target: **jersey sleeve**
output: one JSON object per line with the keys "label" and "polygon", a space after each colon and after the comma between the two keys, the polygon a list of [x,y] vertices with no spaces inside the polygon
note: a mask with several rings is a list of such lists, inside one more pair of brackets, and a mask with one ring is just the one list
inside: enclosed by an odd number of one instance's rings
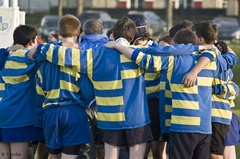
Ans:
{"label": "jersey sleeve", "polygon": [[7,58],[9,54],[7,51],[7,49],[1,48],[0,51],[0,71],[2,69]]}

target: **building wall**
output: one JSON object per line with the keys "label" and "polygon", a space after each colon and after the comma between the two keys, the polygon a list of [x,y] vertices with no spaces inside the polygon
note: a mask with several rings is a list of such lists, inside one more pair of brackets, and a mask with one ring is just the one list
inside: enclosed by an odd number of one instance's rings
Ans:
{"label": "building wall", "polygon": [[[117,0],[92,0],[92,7],[95,8],[116,8],[118,3],[117,4]],[[85,4],[85,1],[89,1],[87,0],[84,1]]]}
{"label": "building wall", "polygon": [[230,0],[228,1],[227,14],[229,16],[237,16],[239,11],[239,5],[238,0]]}
{"label": "building wall", "polygon": [[219,9],[223,8],[223,0],[203,0],[202,7],[203,8],[219,8]]}
{"label": "building wall", "polygon": [[153,4],[153,8],[155,9],[159,9],[157,8],[161,9],[165,8],[165,0],[154,0]]}

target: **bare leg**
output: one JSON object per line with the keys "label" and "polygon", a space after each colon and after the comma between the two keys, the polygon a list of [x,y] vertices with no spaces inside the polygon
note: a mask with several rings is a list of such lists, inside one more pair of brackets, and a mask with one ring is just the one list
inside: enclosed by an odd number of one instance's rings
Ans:
{"label": "bare leg", "polygon": [[61,159],[62,153],[58,153],[60,154],[52,155],[54,154],[49,154],[49,159]]}
{"label": "bare leg", "polygon": [[48,159],[48,151],[46,145],[46,144],[40,142],[38,143],[37,154],[37,159]]}
{"label": "bare leg", "polygon": [[115,146],[105,143],[104,142],[105,154],[105,159],[118,159],[119,155],[120,147],[119,146]]}
{"label": "bare leg", "polygon": [[29,142],[12,142],[10,143],[11,151],[11,159],[24,159],[28,158],[29,144]]}
{"label": "bare leg", "polygon": [[210,154],[210,159],[223,159],[223,156],[222,155]]}
{"label": "bare leg", "polygon": [[62,158],[60,159],[75,159],[79,156],[77,155],[71,155],[62,153]]}
{"label": "bare leg", "polygon": [[143,159],[144,157],[145,152],[146,148],[146,143],[141,143],[143,144],[138,144],[130,147],[130,157],[128,158],[133,159]]}
{"label": "bare leg", "polygon": [[8,142],[0,142],[0,158],[3,159],[10,159],[11,156],[10,155],[11,150],[10,147],[10,143]]}
{"label": "bare leg", "polygon": [[144,158],[147,158],[150,151],[150,147],[151,147],[150,143],[147,143],[146,146],[145,155],[144,153]]}
{"label": "bare leg", "polygon": [[151,144],[152,153],[153,157],[153,159],[162,159],[163,157],[163,153],[165,153],[164,150],[166,144],[164,143],[166,142],[160,141],[153,141],[149,144]]}
{"label": "bare leg", "polygon": [[32,149],[34,148],[29,146],[28,151],[28,159],[34,159],[34,154],[36,154],[32,151],[35,151]]}
{"label": "bare leg", "polygon": [[226,159],[236,159],[236,154],[235,145],[231,145],[233,146],[225,146],[223,158]]}

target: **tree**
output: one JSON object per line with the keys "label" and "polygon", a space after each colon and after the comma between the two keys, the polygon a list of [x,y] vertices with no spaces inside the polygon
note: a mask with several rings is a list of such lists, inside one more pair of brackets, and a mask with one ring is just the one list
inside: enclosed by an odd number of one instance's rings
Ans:
{"label": "tree", "polygon": [[83,11],[83,0],[77,0],[77,15],[79,16]]}
{"label": "tree", "polygon": [[61,17],[62,15],[62,0],[58,0],[58,16]]}

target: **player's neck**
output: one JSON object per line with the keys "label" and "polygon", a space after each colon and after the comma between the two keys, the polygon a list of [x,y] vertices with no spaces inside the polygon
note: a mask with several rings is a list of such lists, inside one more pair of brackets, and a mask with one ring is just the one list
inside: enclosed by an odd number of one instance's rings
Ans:
{"label": "player's neck", "polygon": [[66,38],[62,38],[62,42],[67,43],[76,43],[76,38],[74,37],[68,37]]}

